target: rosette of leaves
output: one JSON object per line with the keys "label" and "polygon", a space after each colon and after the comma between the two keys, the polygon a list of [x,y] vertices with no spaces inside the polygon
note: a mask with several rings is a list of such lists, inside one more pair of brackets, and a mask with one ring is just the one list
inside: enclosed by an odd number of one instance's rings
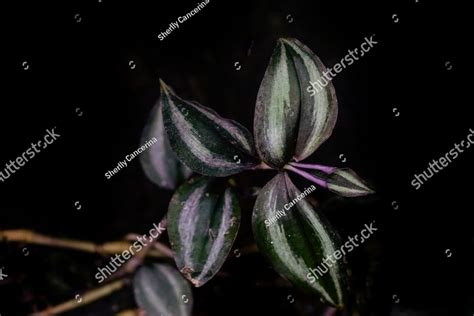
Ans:
{"label": "rosette of leaves", "polygon": [[259,249],[268,259],[278,273],[298,287],[319,294],[327,303],[340,308],[344,306],[346,285],[344,270],[340,262],[333,264],[327,273],[312,283],[307,280],[309,269],[319,266],[323,259],[339,248],[338,235],[323,216],[308,202],[301,200],[282,218],[271,226],[264,222],[301,193],[288,176],[291,171],[337,194],[348,197],[367,195],[373,192],[356,173],[351,170],[301,162],[316,151],[321,144],[329,138],[335,125],[338,111],[336,95],[331,81],[317,94],[311,95],[305,90],[309,83],[323,78],[326,67],[311,50],[296,39],[286,38],[278,41],[260,86],[256,102],[253,136],[245,127],[234,121],[221,117],[213,110],[195,102],[182,99],[166,84],[160,80],[161,88],[160,104],[164,126],[171,148],[180,162],[202,176],[194,178],[179,187],[173,197],[168,210],[170,243],[175,254],[175,261],[182,274],[196,286],[202,286],[218,272],[230,251],[240,223],[240,209],[238,199],[232,188],[214,178],[230,176],[248,170],[273,169],[278,173],[259,193],[253,210],[252,223],[255,238]]}

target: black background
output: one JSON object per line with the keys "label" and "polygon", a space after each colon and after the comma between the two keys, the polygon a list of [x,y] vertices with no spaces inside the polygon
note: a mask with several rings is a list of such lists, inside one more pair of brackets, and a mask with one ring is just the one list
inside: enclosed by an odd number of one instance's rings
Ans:
{"label": "black background", "polygon": [[[354,275],[354,297],[369,291],[363,315],[472,315],[474,311],[473,279],[472,186],[472,148],[416,191],[410,184],[414,174],[423,172],[431,160],[441,157],[469,134],[468,128],[473,128],[468,83],[461,75],[468,66],[460,54],[469,50],[468,9],[455,1],[435,3],[431,1],[250,1],[228,2],[214,0],[162,42],[156,37],[174,21],[196,7],[197,1],[118,2],[78,1],[22,2],[2,8],[2,79],[2,104],[0,110],[0,167],[18,156],[54,126],[61,137],[0,185],[0,229],[26,228],[54,236],[103,242],[119,239],[129,232],[145,232],[164,215],[172,193],[158,188],[146,178],[137,159],[108,181],[103,174],[140,145],[140,135],[159,92],[158,78],[164,79],[179,95],[216,109],[223,117],[235,119],[251,130],[257,91],[277,38],[293,36],[309,46],[329,68],[373,33],[378,44],[359,61],[348,67],[333,80],[339,103],[339,118],[332,136],[308,161],[352,168],[377,190],[376,196],[349,200],[337,198],[320,190],[313,194],[323,205],[322,210],[344,238],[359,232],[365,224],[375,220],[380,229],[368,244],[349,255],[348,260]],[[1,243],[0,265],[10,277],[0,283],[0,315],[22,315],[73,298],[76,293],[95,287],[94,272],[107,258],[36,246]],[[278,277],[259,254],[230,259],[223,268],[231,277],[214,279],[195,291],[195,315],[321,315],[320,306],[291,287],[276,287]],[[113,297],[74,311],[69,315],[112,315],[111,306],[134,307],[131,291],[127,289]],[[251,245],[250,219],[252,200],[243,202],[244,219],[235,248]],[[264,185],[273,172],[239,174],[239,182],[247,187]],[[308,183],[293,177],[301,189]],[[21,252],[24,246],[31,250],[27,257]],[[78,200],[83,208],[77,210],[73,204]],[[347,160],[343,164],[338,155],[344,154]],[[286,298],[294,295],[294,304]],[[30,68],[22,69],[25,60]]]}

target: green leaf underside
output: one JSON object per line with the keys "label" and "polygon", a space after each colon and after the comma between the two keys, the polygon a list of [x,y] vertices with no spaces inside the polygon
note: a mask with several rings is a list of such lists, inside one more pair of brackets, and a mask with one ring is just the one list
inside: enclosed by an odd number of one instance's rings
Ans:
{"label": "green leaf underside", "polygon": [[164,315],[187,316],[191,315],[193,302],[193,298],[191,288],[189,284],[180,274],[176,269],[164,264],[154,264],[150,266],[142,266],[136,273],[133,280],[134,294],[137,305],[144,310],[146,315]]}
{"label": "green leaf underside", "polygon": [[252,136],[248,130],[237,122],[220,117],[216,112],[197,103],[186,101],[180,98],[167,86],[161,82],[162,92],[160,100],[163,106],[163,117],[165,126],[172,148],[182,162],[196,172],[204,175],[222,177],[238,173],[256,166],[258,162],[254,155],[254,147]]}
{"label": "green leaf underside", "polygon": [[346,168],[337,168],[330,174],[325,174],[324,172],[317,170],[311,170],[309,173],[323,180],[327,181],[327,188],[332,192],[342,196],[349,197],[354,197],[366,195],[375,193],[352,169]]}
{"label": "green leaf underside", "polygon": [[140,155],[140,161],[143,169],[147,177],[158,186],[165,189],[173,190],[182,182],[188,178],[192,173],[191,169],[182,164],[177,158],[170,145],[164,126],[160,102],[156,103],[151,112],[149,120],[143,131],[141,139],[141,145],[154,138],[157,140],[154,144]]}
{"label": "green leaf underside", "polygon": [[321,79],[326,68],[315,54],[311,50],[296,39],[280,39],[274,51],[261,84],[257,98],[254,121],[254,130],[256,146],[258,154],[266,163],[278,167],[282,167],[293,158],[296,161],[300,161],[312,154],[331,134],[337,118],[337,101],[333,85],[330,81],[324,88],[313,96],[306,90],[310,81],[317,81]]}
{"label": "green leaf underside", "polygon": [[168,233],[171,246],[175,254],[175,261],[180,271],[197,287],[202,286],[217,273],[227,258],[237,234],[240,223],[240,209],[237,198],[231,188],[227,188],[216,179],[204,177],[197,177],[190,180],[179,188],[171,200],[168,211]]}
{"label": "green leaf underside", "polygon": [[[269,260],[277,272],[298,287],[311,292],[315,292],[322,296],[327,302],[335,306],[343,306],[343,295],[345,287],[345,277],[342,273],[343,262],[339,261],[330,268],[328,272],[312,283],[306,278],[310,268],[321,266],[325,257],[334,253],[339,247],[339,238],[323,217],[317,214],[309,203],[302,199],[286,211],[283,206],[298,196],[300,192],[294,185],[286,173],[279,173],[260,191],[255,204],[252,219],[253,232],[259,249]],[[285,210],[286,216],[279,218],[277,222],[267,227],[265,221],[275,216],[275,210]]]}

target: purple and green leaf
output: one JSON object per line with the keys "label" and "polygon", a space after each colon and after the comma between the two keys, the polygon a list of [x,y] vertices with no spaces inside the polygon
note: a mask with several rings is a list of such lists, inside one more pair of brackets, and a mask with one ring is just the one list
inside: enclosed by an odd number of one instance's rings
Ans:
{"label": "purple and green leaf", "polygon": [[317,81],[323,78],[326,68],[316,55],[307,47],[297,40],[289,38],[290,39],[279,39],[268,66],[258,93],[254,118],[254,133],[257,151],[262,160],[274,167],[281,168],[291,160],[299,161],[304,159],[313,153],[331,134],[337,118],[337,101],[334,88],[330,81],[317,93],[311,96],[307,89],[310,81]]}
{"label": "purple and green leaf", "polygon": [[191,288],[189,284],[180,274],[176,269],[166,264],[153,264],[153,265],[140,267],[133,279],[134,294],[137,305],[144,310],[146,315],[163,315],[190,316],[192,312],[193,297]]}
{"label": "purple and green leaf", "polygon": [[161,94],[160,101],[163,107],[163,116],[165,128],[169,137],[171,146],[180,160],[194,171],[201,174],[209,176],[222,177],[238,173],[256,166],[259,162],[255,157],[252,135],[247,129],[235,121],[222,118],[216,112],[197,103],[184,100],[177,96],[170,87],[161,80]]}
{"label": "purple and green leaf", "polygon": [[162,110],[162,106],[159,101],[153,108],[148,122],[144,129],[141,139],[141,145],[151,140],[157,141],[153,145],[140,155],[140,161],[143,169],[147,177],[158,186],[162,188],[172,190],[185,180],[191,176],[192,171],[178,160],[170,145],[163,123]]}
{"label": "purple and green leaf", "polygon": [[[254,235],[259,249],[269,260],[277,272],[298,287],[318,294],[330,304],[339,307],[344,306],[345,284],[346,280],[341,261],[338,261],[330,267],[327,273],[311,282],[308,276],[310,269],[321,266],[324,258],[334,253],[339,247],[339,239],[334,230],[321,215],[316,213],[314,209],[306,200],[302,199],[290,208],[286,209],[291,201],[301,194],[291,181],[287,173],[283,172],[274,177],[259,193],[253,210],[252,223]],[[286,215],[276,217],[277,212],[283,210]],[[272,219],[278,218],[276,222]]]}
{"label": "purple and green leaf", "polygon": [[201,286],[211,279],[219,270],[228,256],[237,234],[240,223],[240,207],[236,196],[232,189],[223,185],[221,179],[202,177],[194,177],[178,188],[170,203],[168,211],[168,233],[171,247],[175,254],[175,261],[181,273],[197,287]]}
{"label": "purple and green leaf", "polygon": [[317,184],[339,195],[347,197],[353,197],[362,196],[375,193],[353,170],[346,168],[340,168],[318,165],[295,163],[290,163],[285,169],[292,171]]}

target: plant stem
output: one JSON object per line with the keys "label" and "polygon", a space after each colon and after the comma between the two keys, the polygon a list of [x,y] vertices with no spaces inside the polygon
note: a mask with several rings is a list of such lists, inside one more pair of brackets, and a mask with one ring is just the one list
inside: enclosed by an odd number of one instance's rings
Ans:
{"label": "plant stem", "polygon": [[[147,255],[153,248],[152,248],[155,243],[161,236],[163,232],[159,232],[159,235],[155,238],[154,242],[149,243],[145,245],[141,251],[137,253],[134,257],[127,261],[127,263],[117,271],[117,273],[112,276],[111,279],[116,279],[133,272],[142,264],[144,259]],[[164,217],[159,224],[160,227],[166,228],[168,223],[166,217]]]}
{"label": "plant stem", "polygon": [[287,165],[283,168],[292,171],[313,182],[321,186],[322,187],[327,188],[327,182],[316,177],[304,171],[298,169],[290,165]]}
{"label": "plant stem", "polygon": [[253,170],[266,170],[275,169],[269,166],[264,162],[262,161],[261,163],[253,168]]}
{"label": "plant stem", "polygon": [[80,304],[76,298],[70,300],[55,306],[48,308],[45,310],[37,313],[33,313],[32,316],[45,316],[56,315],[76,308],[90,303],[113,293],[122,288],[127,284],[126,279],[121,279],[105,285],[101,287],[91,290],[80,296],[82,300]]}
{"label": "plant stem", "polygon": [[331,174],[334,171],[335,167],[331,167],[317,164],[307,164],[292,162],[290,165],[304,169],[306,169],[317,170],[322,171],[327,174]]}
{"label": "plant stem", "polygon": [[[166,245],[156,240],[155,241],[152,246],[166,257],[173,258],[173,253],[171,249]],[[125,239],[129,241],[136,241],[138,237],[142,237],[141,236],[137,234],[132,233],[127,235]]]}
{"label": "plant stem", "polygon": [[[132,243],[127,241],[119,241],[107,242],[100,245],[87,241],[65,239],[47,236],[35,232],[31,230],[23,229],[18,229],[16,230],[10,230],[0,231],[0,240],[4,239],[9,242],[17,242],[63,248],[70,249],[92,253],[107,254],[114,254],[122,252],[130,247]],[[168,257],[168,255],[157,250],[149,251],[148,255],[159,258]]]}
{"label": "plant stem", "polygon": [[327,307],[322,316],[335,316],[337,312],[337,309],[332,307]]}
{"label": "plant stem", "polygon": [[[123,266],[112,276],[108,279],[110,280],[119,279],[103,286],[87,292],[81,297],[82,300],[80,304],[76,298],[70,300],[53,307],[37,313],[31,314],[34,316],[44,316],[55,315],[78,307],[92,302],[111,294],[120,289],[126,284],[128,279],[122,277],[127,274],[132,273],[142,264],[144,259],[152,250],[155,243],[161,236],[163,232],[159,230],[159,234],[155,237],[153,242],[147,243],[140,252],[139,252]],[[5,234],[7,231],[3,234],[10,237],[15,236],[15,241],[20,240],[19,236],[23,238],[25,237],[25,233],[19,234],[17,230],[16,235],[12,234]],[[26,239],[31,242],[38,239],[34,232],[29,232],[29,238]],[[160,221],[159,226],[163,228],[167,228],[167,218],[165,217]],[[74,244],[81,243],[92,244],[85,242],[76,242]],[[161,256],[168,256],[169,254],[165,254],[161,253]],[[90,249],[90,247],[82,247],[88,250]],[[62,245],[64,248],[64,241],[62,240]],[[128,250],[127,246],[124,250]]]}
{"label": "plant stem", "polygon": [[142,315],[144,316],[144,314],[139,314],[142,312],[138,309],[136,310],[125,310],[120,312],[115,315],[118,316],[138,316]]}

